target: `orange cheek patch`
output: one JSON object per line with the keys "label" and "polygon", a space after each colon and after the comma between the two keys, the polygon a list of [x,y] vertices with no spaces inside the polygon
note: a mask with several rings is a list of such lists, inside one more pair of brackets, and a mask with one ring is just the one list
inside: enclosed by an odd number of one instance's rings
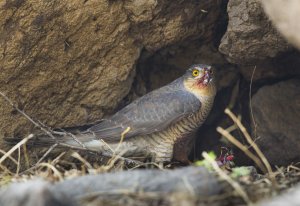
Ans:
{"label": "orange cheek patch", "polygon": [[210,96],[211,94],[211,90],[210,85],[206,85],[198,81],[188,80],[184,82],[185,88],[189,91],[195,94],[202,96]]}

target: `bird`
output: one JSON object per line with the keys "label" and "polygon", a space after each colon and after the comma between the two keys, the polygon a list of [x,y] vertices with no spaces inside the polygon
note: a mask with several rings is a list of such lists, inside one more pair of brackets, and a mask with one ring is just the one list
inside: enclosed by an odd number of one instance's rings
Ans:
{"label": "bird", "polygon": [[[76,134],[72,134],[64,132],[55,132],[55,142],[62,146],[80,149],[80,148],[105,154],[119,154],[125,157],[150,158],[154,162],[165,162],[178,161],[184,163],[189,163],[188,155],[192,148],[194,134],[203,123],[209,114],[213,104],[216,93],[216,86],[213,68],[209,65],[203,64],[196,64],[189,67],[182,76],[168,84],[158,89],[154,90],[135,100],[108,118],[103,119],[98,123]],[[35,141],[48,144],[53,143],[54,140],[44,135],[36,137]]]}

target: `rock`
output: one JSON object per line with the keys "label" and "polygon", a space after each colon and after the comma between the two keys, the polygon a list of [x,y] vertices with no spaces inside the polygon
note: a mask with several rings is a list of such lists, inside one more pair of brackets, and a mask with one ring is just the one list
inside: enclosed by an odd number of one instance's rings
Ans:
{"label": "rock", "polygon": [[272,199],[263,201],[257,204],[259,206],[280,206],[284,205],[289,206],[298,206],[300,201],[300,187],[299,185],[294,188],[293,188],[287,192],[286,192],[282,194],[277,197],[273,198]]}
{"label": "rock", "polygon": [[287,1],[283,0],[262,0],[262,3],[265,11],[275,26],[281,33],[286,39],[287,41],[295,46],[299,49],[300,49],[300,37],[299,35],[300,31],[300,27],[299,23],[300,19],[299,15],[300,11],[300,2],[297,0],[291,0]]}
{"label": "rock", "polygon": [[[220,193],[223,187],[219,182],[216,177],[209,173],[205,168],[197,167],[186,167],[181,169],[169,170],[138,170],[83,176],[64,181],[54,184],[43,182],[30,181],[26,183],[13,184],[0,192],[0,203],[15,199],[14,206],[23,205],[28,202],[23,202],[18,200],[27,200],[34,205],[42,206],[47,204],[43,202],[39,202],[40,200],[35,191],[40,191],[39,194],[49,193],[49,196],[54,197],[57,202],[46,202],[50,205],[57,205],[53,203],[62,202],[64,203],[69,202],[73,204],[84,205],[109,205],[124,205],[125,201],[129,205],[161,205],[161,201],[165,203],[164,205],[181,205],[178,203],[190,202],[196,202],[197,198],[206,197],[212,197]],[[17,189],[16,186],[25,187],[27,188],[26,192],[21,193],[17,196],[22,198],[15,198],[13,189]],[[43,194],[41,197],[45,197]]]}
{"label": "rock", "polygon": [[[215,22],[219,15],[221,1],[210,0],[201,2],[183,1],[173,4],[166,0],[160,1],[130,0],[125,2],[121,1],[96,0],[82,1],[35,1],[31,0],[23,1],[1,1],[0,20],[0,91],[4,92],[16,105],[34,119],[52,127],[72,126],[94,121],[112,112],[129,91],[135,74],[135,66],[143,47],[153,52],[163,47],[177,43],[189,38],[200,38],[204,41],[208,41],[212,38]],[[24,132],[32,130],[32,125],[0,97],[0,125],[1,135],[19,135],[24,136]]]}
{"label": "rock", "polygon": [[241,64],[256,64],[258,60],[262,60],[269,57],[274,57],[280,53],[288,50],[289,46],[273,27],[264,13],[261,4],[259,0],[251,0],[247,1],[239,0],[229,0],[228,6],[227,8],[229,19],[227,30],[221,41],[219,48],[220,52],[226,55],[227,59],[232,63]]}
{"label": "rock", "polygon": [[300,79],[291,79],[293,80],[284,81],[270,86],[266,86],[260,89],[252,98],[252,106],[254,119],[254,123],[252,127],[253,135],[257,138],[256,142],[266,156],[269,162],[273,165],[288,165],[293,161],[298,162],[300,159],[299,149],[300,151],[300,129],[299,125],[300,113]]}
{"label": "rock", "polygon": [[[201,39],[205,41],[212,40],[216,26],[216,22],[220,14],[222,1],[218,0],[196,1],[180,1],[173,4],[166,0],[162,1],[152,0],[130,0],[125,2],[125,8],[129,14],[129,19],[135,24],[130,29],[130,34],[148,50],[151,51],[155,51],[168,45],[171,45],[177,42],[181,42],[188,39],[190,41],[196,39]],[[139,11],[137,10],[136,6],[139,6]],[[148,10],[152,7],[152,11]]]}
{"label": "rock", "polygon": [[[49,126],[65,126],[83,123],[99,118],[110,109],[114,108],[130,89],[134,74],[134,64],[139,55],[141,47],[134,45],[134,39],[128,36],[130,22],[126,21],[127,15],[122,9],[122,4],[118,3],[111,5],[106,1],[54,1],[50,2],[40,1],[5,1],[1,3],[0,38],[0,51],[2,55],[0,59],[1,72],[0,77],[0,90],[6,94],[15,104],[33,118],[41,121]],[[9,133],[13,131],[22,133],[30,124],[16,112],[1,98],[0,121],[0,131]]]}
{"label": "rock", "polygon": [[54,205],[59,206],[73,206],[78,205],[70,199],[62,198],[57,198],[54,193],[50,190],[51,184],[41,180],[35,180],[31,181],[19,183],[15,183],[11,184],[8,188],[4,189],[0,192],[0,205],[19,206],[50,206]]}

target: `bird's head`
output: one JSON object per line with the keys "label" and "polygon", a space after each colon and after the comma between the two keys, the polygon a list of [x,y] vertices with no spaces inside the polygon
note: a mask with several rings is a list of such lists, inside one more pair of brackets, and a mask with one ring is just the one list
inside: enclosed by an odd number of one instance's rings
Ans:
{"label": "bird's head", "polygon": [[201,96],[201,97],[210,96],[215,96],[216,92],[216,87],[213,69],[210,65],[200,64],[195,64],[197,65],[192,65],[186,72],[184,76],[184,85],[187,90],[193,93],[198,97]]}

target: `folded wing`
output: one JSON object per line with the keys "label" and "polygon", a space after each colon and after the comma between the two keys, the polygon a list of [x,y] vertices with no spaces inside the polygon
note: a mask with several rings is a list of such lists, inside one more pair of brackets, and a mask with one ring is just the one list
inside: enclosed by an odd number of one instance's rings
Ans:
{"label": "folded wing", "polygon": [[109,142],[114,141],[119,141],[122,133],[130,126],[130,131],[126,133],[125,138],[129,138],[133,136],[150,134],[151,133],[161,131],[166,128],[171,124],[186,116],[191,114],[199,110],[201,105],[200,101],[192,94],[186,91],[178,82],[174,82],[174,83],[161,88],[150,93],[138,99],[127,106],[108,119],[105,119],[98,124],[91,127],[86,131],[93,133],[98,138]]}

